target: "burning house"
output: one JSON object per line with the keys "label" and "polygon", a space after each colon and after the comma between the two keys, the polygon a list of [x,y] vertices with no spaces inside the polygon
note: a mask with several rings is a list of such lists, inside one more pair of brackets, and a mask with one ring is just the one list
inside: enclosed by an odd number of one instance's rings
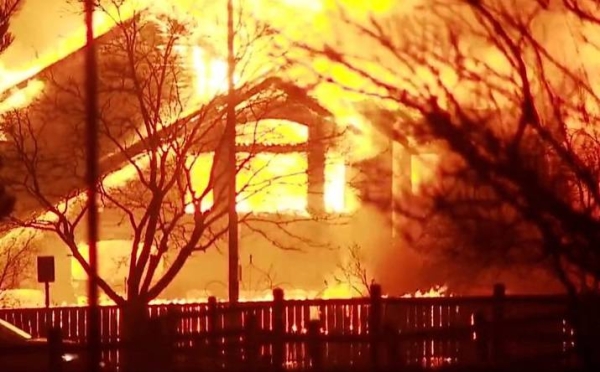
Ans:
{"label": "burning house", "polygon": [[[145,24],[137,17],[112,28],[98,39],[99,52],[101,145],[100,164],[103,176],[99,251],[100,273],[106,285],[119,294],[127,294],[133,256],[141,261],[138,245],[154,246],[146,259],[152,269],[147,283],[173,273],[173,277],[160,292],[159,299],[199,299],[210,295],[227,296],[227,255],[221,218],[215,218],[214,226],[203,226],[203,237],[196,242],[202,249],[193,249],[177,271],[169,271],[178,258],[179,241],[174,227],[162,236],[149,234],[141,222],[165,214],[163,207],[168,206],[181,224],[182,231],[221,210],[226,186],[219,180],[224,126],[224,63],[217,52],[199,45],[182,44],[172,34],[179,25]],[[392,246],[392,192],[411,186],[411,158],[399,155],[389,142],[367,158],[353,158],[349,130],[321,99],[313,97],[301,87],[276,75],[240,80],[237,90],[237,175],[240,246],[240,287],[244,298],[258,298],[275,286],[283,287],[292,295],[311,297],[357,295],[336,274],[344,264],[344,247],[364,246],[366,266],[377,267],[376,258]],[[57,281],[52,288],[54,303],[74,303],[85,293],[85,254],[84,201],[83,94],[83,50],[76,50],[5,92],[2,111],[5,117],[3,151],[6,160],[5,177],[18,199],[15,216],[21,223],[1,237],[5,242],[17,240],[33,244],[37,255],[54,255],[57,266]],[[161,208],[147,204],[163,182],[172,182],[173,192],[163,194]],[[164,177],[155,173],[176,163],[186,173]],[[23,280],[23,288],[38,288],[32,280]],[[73,241],[77,248],[70,247],[64,241]],[[170,245],[161,253],[161,243]],[[165,228],[160,221],[151,226]],[[180,139],[192,135],[193,141]]]}

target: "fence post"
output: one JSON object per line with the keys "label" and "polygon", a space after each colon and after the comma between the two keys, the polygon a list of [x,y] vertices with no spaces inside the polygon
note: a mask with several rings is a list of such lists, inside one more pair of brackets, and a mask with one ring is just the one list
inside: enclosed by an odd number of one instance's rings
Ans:
{"label": "fence post", "polygon": [[373,370],[378,369],[379,365],[379,341],[381,329],[382,317],[382,290],[380,285],[376,284],[372,284],[370,287],[370,300],[369,327],[371,363]]}
{"label": "fence post", "polygon": [[399,333],[396,327],[392,324],[386,323],[384,327],[384,333],[386,341],[386,358],[388,363],[387,368],[389,370],[398,370],[402,366],[404,361],[402,356],[399,353]]}
{"label": "fence post", "polygon": [[63,344],[62,333],[60,328],[56,327],[50,327],[48,331],[47,339],[49,352],[49,372],[62,372],[62,366]]}
{"label": "fence post", "polygon": [[208,346],[211,357],[215,358],[215,363],[219,353],[218,347],[217,326],[218,321],[217,316],[217,298],[211,295],[208,299],[208,308],[207,312],[208,320],[207,328],[208,334]]}
{"label": "fence post", "polygon": [[176,342],[175,338],[171,338],[168,322],[169,322],[169,314],[159,316],[150,318],[147,324],[149,337],[145,340],[144,351],[146,353],[144,360],[146,366],[145,371],[154,372],[167,372],[171,370],[173,361],[171,348],[176,346],[172,344]]}
{"label": "fence post", "polygon": [[322,342],[320,338],[320,330],[321,326],[320,321],[316,319],[311,319],[308,324],[308,350],[311,362],[311,366],[313,370],[317,371],[321,371],[323,367],[323,363]]}
{"label": "fence post", "polygon": [[476,358],[478,363],[484,364],[489,361],[489,347],[490,343],[489,330],[489,325],[485,318],[485,313],[481,310],[477,310],[473,315],[473,324],[475,339]]}
{"label": "fence post", "polygon": [[161,320],[162,332],[164,339],[164,348],[163,353],[165,364],[165,368],[161,371],[167,372],[172,370],[175,359],[175,353],[182,339],[178,330],[178,322],[182,319],[183,315],[177,307],[170,306],[165,315]]}
{"label": "fence post", "polygon": [[285,357],[285,342],[284,338],[285,334],[285,323],[284,291],[279,288],[273,289],[273,311],[272,316],[273,322],[272,326],[273,334],[272,344],[273,356],[273,362],[274,368],[278,371],[282,369]]}
{"label": "fence post", "polygon": [[50,308],[44,308],[43,313],[43,327],[41,327],[41,336],[44,337],[48,338],[48,334],[53,327],[54,327],[54,323],[52,319],[52,314],[53,310]]}
{"label": "fence post", "polygon": [[256,371],[258,370],[258,359],[259,357],[261,344],[258,335],[259,330],[258,327],[258,322],[256,314],[252,313],[247,316],[245,327],[245,344],[246,358],[249,366],[249,370]]}
{"label": "fence post", "polygon": [[505,305],[505,284],[494,284],[493,291],[493,298],[492,321],[491,329],[492,335],[491,339],[492,343],[491,347],[492,357],[492,362],[495,364],[503,360],[504,356],[505,334],[503,327],[504,327]]}

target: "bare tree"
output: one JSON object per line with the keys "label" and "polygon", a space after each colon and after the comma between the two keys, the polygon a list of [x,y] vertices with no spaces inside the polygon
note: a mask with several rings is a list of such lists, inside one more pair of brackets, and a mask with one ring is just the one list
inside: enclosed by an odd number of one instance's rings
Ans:
{"label": "bare tree", "polygon": [[[582,291],[596,291],[600,271],[599,230],[600,185],[598,161],[597,67],[589,63],[598,56],[596,4],[592,1],[441,1],[431,0],[409,12],[357,19],[340,9],[337,20],[343,32],[334,44],[301,46],[314,57],[325,58],[345,72],[346,76],[323,76],[329,81],[388,105],[400,113],[401,120],[384,129],[393,139],[405,145],[426,142],[445,155],[441,170],[445,179],[429,190],[428,210],[460,222],[452,225],[473,240],[462,247],[504,258],[523,256],[528,260],[547,264],[574,299]],[[587,362],[593,363],[589,337],[598,327],[583,326],[581,318],[575,322],[579,331],[579,345]],[[513,228],[523,230],[514,241],[506,240],[491,251],[482,236],[510,234]],[[363,86],[349,85],[347,76],[364,81]],[[448,196],[448,182],[460,186]],[[523,251],[522,241],[530,242]],[[420,210],[421,217],[429,215]],[[590,308],[589,304],[578,309]]]}
{"label": "bare tree", "polygon": [[[342,22],[361,42],[376,48],[372,56],[357,56],[342,45],[326,45],[321,48],[303,45],[305,49],[343,66],[348,72],[366,80],[373,88],[362,92],[382,101],[393,102],[400,113],[398,128],[388,127],[386,133],[418,152],[418,145],[408,145],[410,138],[428,142],[451,155],[442,169],[442,174],[457,183],[478,184],[477,192],[480,197],[500,198],[514,216],[534,225],[543,241],[543,253],[557,258],[555,269],[569,289],[580,288],[579,277],[565,274],[576,267],[593,276],[598,274],[586,258],[594,249],[582,256],[582,225],[574,228],[570,219],[585,218],[586,224],[595,223],[598,214],[594,196],[597,191],[595,154],[596,118],[588,105],[595,96],[579,66],[574,68],[553,54],[542,39],[541,31],[535,21],[548,14],[542,5],[532,4],[514,19],[509,19],[515,12],[506,6],[492,2],[466,3],[449,1],[432,3],[407,15],[357,21],[340,12]],[[585,206],[573,199],[570,190],[586,200]],[[377,60],[378,66],[372,73],[367,63]],[[440,188],[446,195],[451,185],[443,184]],[[597,239],[591,228],[586,239]],[[458,185],[461,193],[467,194],[464,185]],[[462,201],[472,205],[473,197]],[[434,203],[446,203],[450,197]],[[398,27],[400,20],[409,23]]]}
{"label": "bare tree", "polygon": [[14,35],[9,31],[10,25],[10,21],[13,16],[18,13],[23,3],[21,0],[2,0],[0,3],[0,53],[4,52],[12,43],[14,39]]}
{"label": "bare tree", "polygon": [[[24,274],[28,270],[25,270],[30,263],[31,253],[30,255],[29,244],[30,238],[26,241],[13,239],[10,241],[6,241],[0,249],[0,303],[3,305],[12,305],[11,299],[7,298],[6,291],[17,287],[26,278]],[[4,52],[12,43],[14,39],[14,35],[10,31],[10,21],[13,16],[18,13],[22,5],[22,0],[3,0],[0,4],[0,53]],[[7,191],[4,184],[0,183],[0,223],[3,229],[6,227],[5,220],[14,209],[15,201],[14,196]],[[0,170],[3,165],[0,157]]]}
{"label": "bare tree", "polygon": [[[0,4],[0,53],[4,52],[12,43],[14,39],[13,35],[9,30],[11,18],[19,11],[22,4],[21,0],[3,0]],[[11,213],[14,206],[15,198],[6,192],[4,185],[0,184],[0,218],[4,218]]]}
{"label": "bare tree", "polygon": [[[128,248],[127,277],[124,291],[120,291],[109,275],[98,275],[97,281],[102,292],[123,310],[123,339],[130,341],[143,339],[147,303],[158,296],[174,279],[192,255],[215,246],[227,231],[226,211],[226,142],[224,136],[224,99],[218,86],[203,85],[209,92],[197,93],[185,65],[195,55],[185,36],[191,34],[188,25],[165,15],[137,13],[126,19],[119,18],[119,14],[100,6],[99,10],[113,18],[116,27],[99,41],[101,154],[100,164],[103,176],[100,187],[103,220],[102,229],[118,229],[129,234],[131,244]],[[57,235],[87,274],[92,277],[85,249],[80,245],[86,208],[83,195],[84,151],[82,147],[85,99],[81,89],[83,76],[76,69],[77,57],[57,64],[44,72],[45,90],[36,103],[23,110],[6,112],[4,128],[8,138],[11,167],[4,179],[23,197],[12,220],[15,225]],[[279,174],[259,178],[260,171],[268,171],[269,161],[262,161],[259,167],[249,165],[277,132],[276,128],[263,128],[260,123],[264,117],[285,118],[284,109],[295,103],[295,112],[302,113],[297,104],[308,101],[306,93],[276,77],[248,72],[252,79],[240,79],[236,91],[238,123],[259,123],[247,126],[241,137],[237,170],[247,176],[238,188],[239,199],[250,198],[274,183],[294,179],[294,174]],[[240,215],[240,222],[253,226],[253,220],[285,232],[285,226],[300,221],[311,221],[311,216],[282,215],[280,219],[268,219],[249,211]],[[261,37],[270,38],[273,32],[259,24],[253,31],[257,36],[239,33],[244,44],[238,48],[240,76],[250,68],[243,64],[247,48]],[[275,152],[306,151],[306,144],[273,146]],[[207,175],[198,174],[196,168],[209,163]],[[264,229],[256,226],[253,231],[264,233]]]}
{"label": "bare tree", "polygon": [[3,245],[0,251],[0,307],[13,307],[19,305],[19,299],[12,295],[11,291],[20,287],[24,281],[30,279],[31,268],[34,264],[33,259],[34,255],[33,236],[29,231],[19,231],[13,234],[7,239],[3,239]]}
{"label": "bare tree", "polygon": [[337,268],[338,273],[333,276],[336,283],[349,287],[355,296],[365,296],[369,295],[371,286],[374,282],[374,279],[366,266],[365,258],[363,251],[359,245],[354,244],[345,248],[342,254],[343,257],[342,262],[339,263]]}

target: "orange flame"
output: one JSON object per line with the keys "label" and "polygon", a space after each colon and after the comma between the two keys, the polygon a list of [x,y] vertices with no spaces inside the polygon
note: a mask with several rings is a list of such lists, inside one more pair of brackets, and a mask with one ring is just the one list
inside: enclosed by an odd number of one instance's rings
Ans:
{"label": "orange flame", "polygon": [[423,291],[418,289],[416,292],[403,295],[402,297],[407,298],[426,298],[447,297],[451,297],[452,295],[448,293],[448,287],[445,285],[436,285],[429,289]]}

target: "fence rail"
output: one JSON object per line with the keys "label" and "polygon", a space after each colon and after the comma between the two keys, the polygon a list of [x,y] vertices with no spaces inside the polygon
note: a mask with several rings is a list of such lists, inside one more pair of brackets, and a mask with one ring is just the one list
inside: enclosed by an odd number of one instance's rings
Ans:
{"label": "fence rail", "polygon": [[[432,367],[451,364],[469,364],[542,358],[551,362],[551,355],[566,363],[572,361],[570,354],[574,344],[572,330],[567,321],[567,298],[562,296],[505,296],[502,286],[495,287],[494,294],[488,297],[392,298],[381,297],[381,288],[374,286],[370,298],[334,300],[285,300],[283,291],[275,289],[273,301],[241,303],[234,306],[211,299],[206,303],[149,305],[147,309],[150,319],[167,319],[171,326],[164,337],[176,348],[194,350],[197,354],[208,353],[213,360],[260,360],[270,365],[296,368],[319,365],[338,366],[366,366],[375,364]],[[60,307],[47,309],[1,309],[0,317],[36,337],[46,337],[49,327],[60,328],[63,338],[80,344],[86,341],[87,311],[82,307]],[[121,310],[115,306],[105,306],[100,308],[100,330],[107,360],[119,362],[119,350],[124,348],[121,331],[122,321]]]}

